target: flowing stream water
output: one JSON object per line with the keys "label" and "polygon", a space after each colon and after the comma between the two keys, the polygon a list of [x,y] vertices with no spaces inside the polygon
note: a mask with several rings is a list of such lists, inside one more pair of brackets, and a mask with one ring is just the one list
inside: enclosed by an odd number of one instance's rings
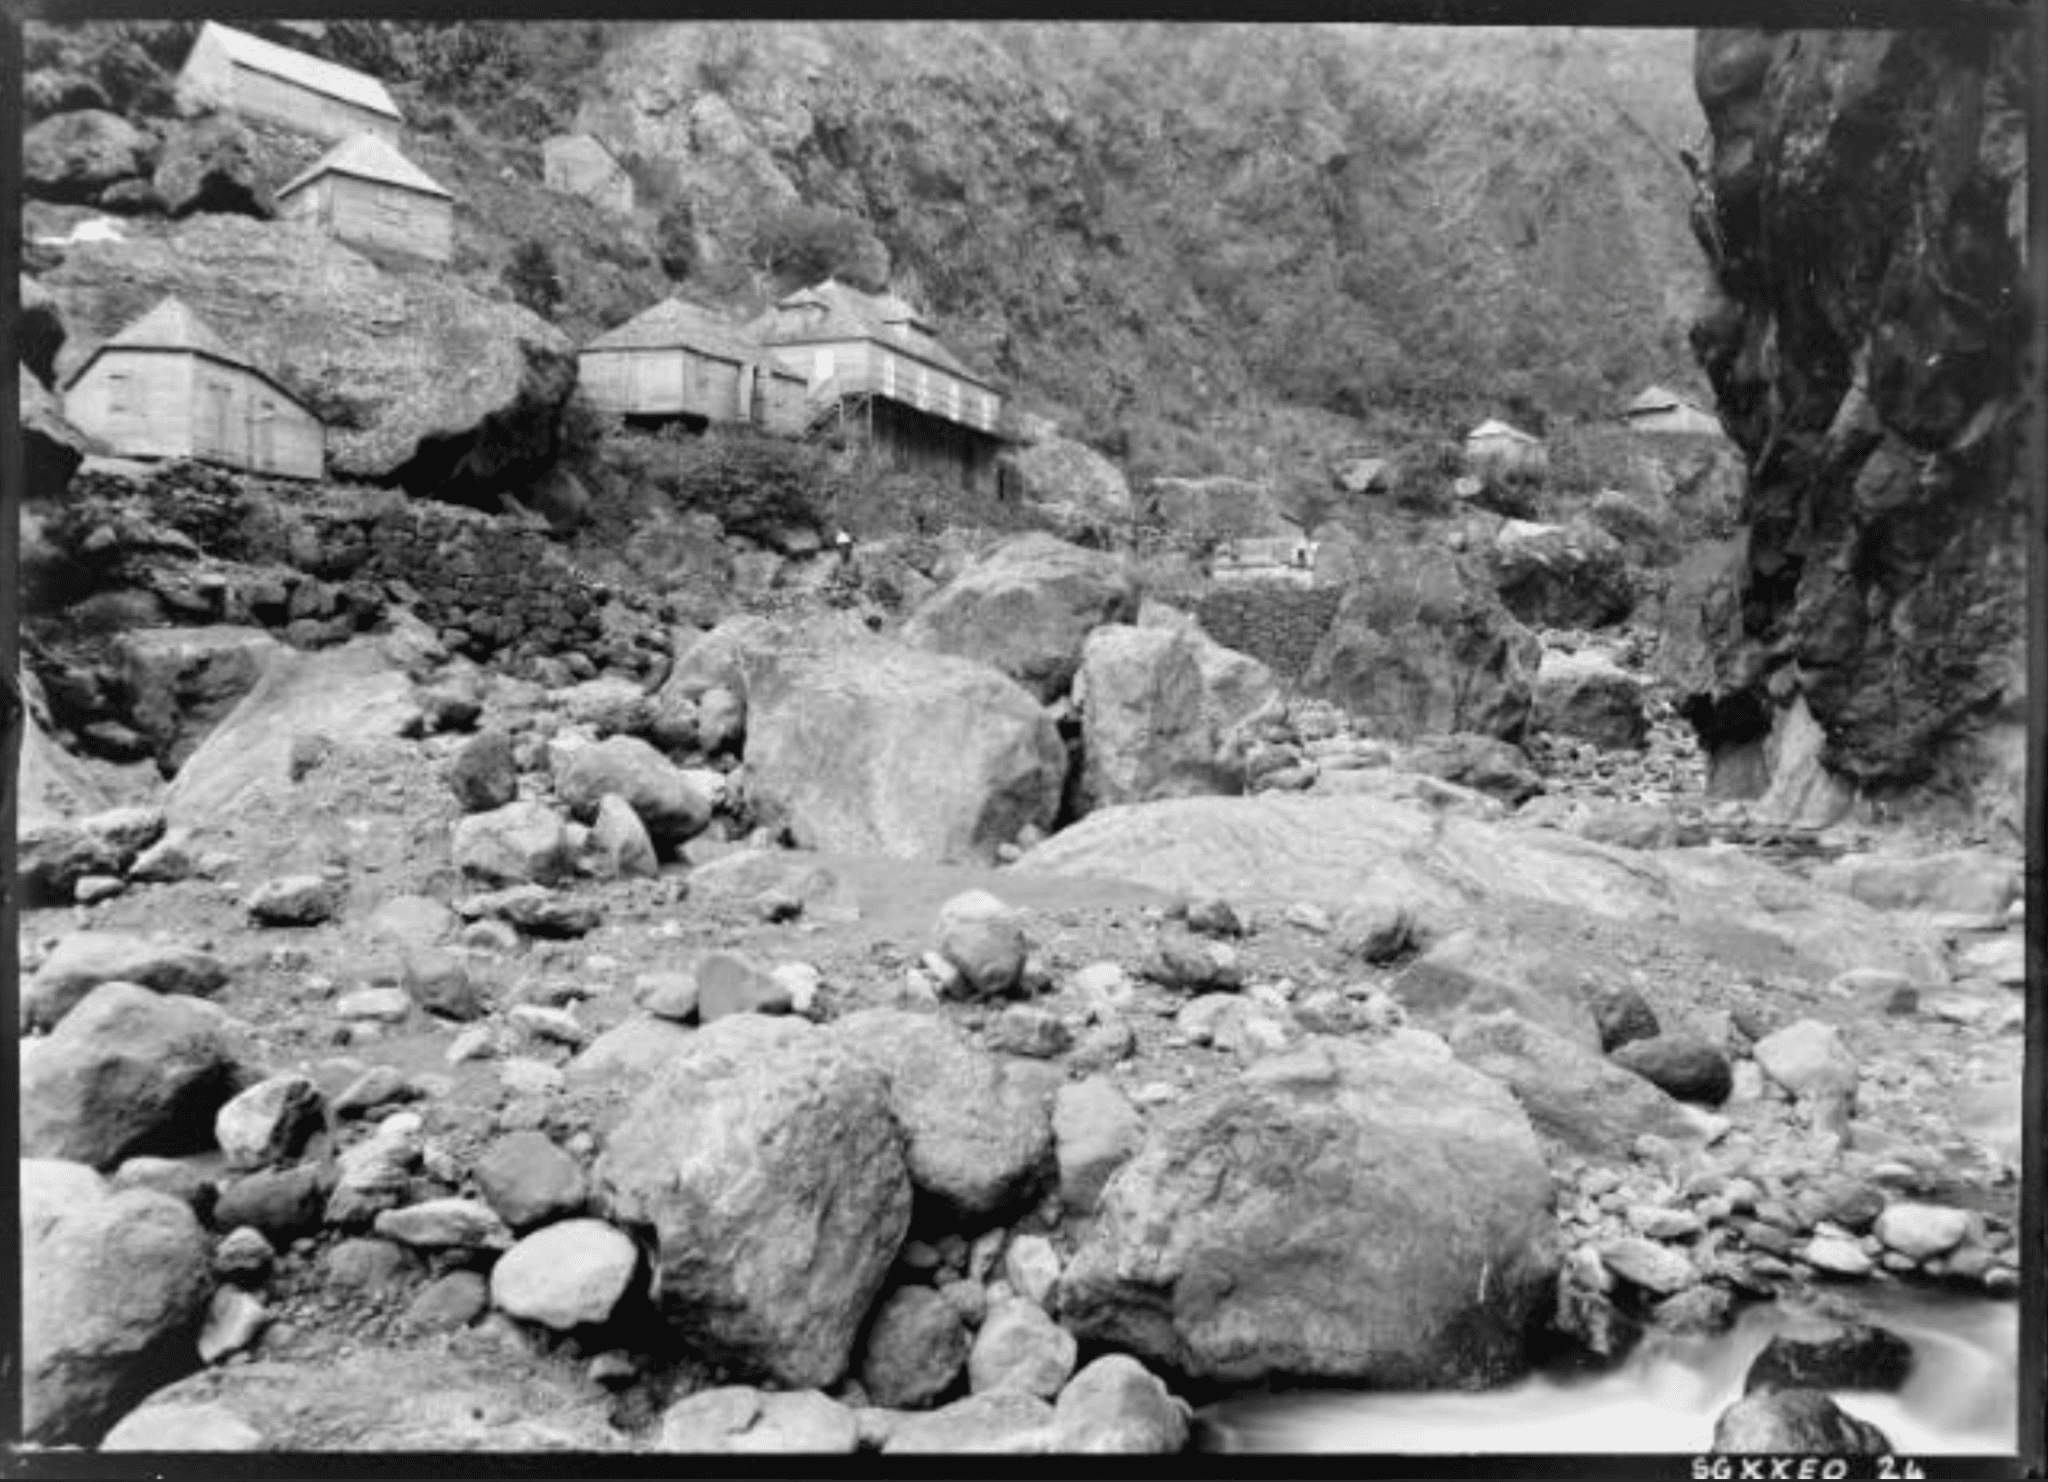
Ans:
{"label": "flowing stream water", "polygon": [[[1622,1366],[1601,1375],[1535,1374],[1513,1385],[1479,1393],[1287,1392],[1232,1399],[1203,1411],[1209,1449],[1239,1452],[1478,1453],[1706,1452],[1718,1414],[1742,1394],[1744,1376],[1755,1355],[1792,1319],[1772,1304],[1747,1309],[1730,1332],[1708,1338],[1650,1334]],[[1895,1291],[1863,1302],[1868,1320],[1894,1331],[1913,1346],[1916,1364],[1898,1394],[1846,1392],[1834,1396],[1842,1408],[1880,1427],[1898,1455],[2011,1454],[2016,1447],[2018,1306],[2014,1303]]]}

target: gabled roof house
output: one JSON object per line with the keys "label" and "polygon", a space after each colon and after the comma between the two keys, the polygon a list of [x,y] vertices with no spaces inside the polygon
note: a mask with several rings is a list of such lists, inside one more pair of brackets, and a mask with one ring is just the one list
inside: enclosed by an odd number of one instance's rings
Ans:
{"label": "gabled roof house", "polygon": [[98,347],[65,384],[65,417],[119,456],[139,458],[192,458],[267,475],[318,480],[324,473],[324,428],[319,419],[273,378],[235,350],[178,298],[168,297]]}
{"label": "gabled roof house", "polygon": [[179,105],[193,111],[216,108],[266,120],[337,142],[367,131],[395,140],[403,119],[385,85],[370,75],[208,20],[204,25],[176,81]]}

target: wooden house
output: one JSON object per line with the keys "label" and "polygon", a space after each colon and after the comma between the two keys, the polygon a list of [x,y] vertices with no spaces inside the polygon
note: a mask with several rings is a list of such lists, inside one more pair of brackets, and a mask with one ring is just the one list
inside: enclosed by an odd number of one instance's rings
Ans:
{"label": "wooden house", "polygon": [[180,300],[168,298],[96,349],[66,384],[64,402],[66,419],[122,457],[202,460],[266,475],[318,480],[324,473],[324,428],[320,420],[268,375],[232,350]]}
{"label": "wooden house", "polygon": [[579,355],[579,381],[590,400],[601,409],[631,419],[682,420],[702,428],[713,422],[746,422],[790,437],[802,434],[807,418],[804,380],[734,326],[700,306],[669,298],[589,343]]}
{"label": "wooden house", "polygon": [[1623,419],[1631,430],[1649,434],[1721,437],[1724,431],[1717,417],[1683,397],[1663,387],[1653,385],[1637,396],[1624,411]]}
{"label": "wooden house", "polygon": [[811,426],[834,425],[861,439],[895,467],[931,473],[970,488],[994,487],[1003,401],[989,381],[968,368],[936,338],[930,325],[899,297],[869,294],[829,280],[781,299],[748,329],[787,366],[805,376]]}
{"label": "wooden house", "polygon": [[401,113],[381,82],[363,73],[210,21],[205,23],[178,77],[175,89],[180,106],[190,111],[220,109],[272,122],[336,142],[366,132],[396,140],[401,126]]}
{"label": "wooden house", "polygon": [[635,205],[634,183],[623,167],[601,141],[590,134],[569,134],[546,139],[542,147],[544,184],[551,190],[578,196],[621,215],[631,213]]}
{"label": "wooden house", "polygon": [[1541,440],[1502,421],[1489,419],[1473,429],[1464,440],[1463,455],[1466,472],[1486,483],[1517,482],[1540,482],[1548,473],[1547,450]]}
{"label": "wooden house", "polygon": [[339,240],[371,248],[399,252],[434,262],[446,262],[452,257],[454,201],[451,193],[417,167],[381,136],[361,133],[334,148],[277,192],[279,216],[310,220]]}

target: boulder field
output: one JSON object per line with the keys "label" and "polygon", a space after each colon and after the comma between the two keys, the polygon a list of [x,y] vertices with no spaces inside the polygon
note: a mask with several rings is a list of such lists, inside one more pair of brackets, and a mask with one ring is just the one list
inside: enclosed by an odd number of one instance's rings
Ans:
{"label": "boulder field", "polygon": [[[510,678],[402,621],[325,648],[223,643],[246,667],[204,683],[211,646],[165,642],[146,802],[52,767],[25,836],[23,1105],[26,1245],[40,1300],[26,1357],[33,1439],[125,1449],[490,1449],[661,1452],[1178,1451],[1193,1438],[1192,1406],[1257,1385],[1485,1386],[1557,1357],[1613,1363],[1642,1331],[1714,1332],[1741,1303],[1900,1281],[2012,1292],[2017,1052],[2012,861],[1853,829],[1770,858],[1730,815],[1686,805],[1697,767],[1652,706],[1643,746],[1568,736],[1525,750],[1492,734],[1386,738],[1156,605],[1050,643],[1074,665],[1054,703],[989,663],[892,639],[845,618],[736,619],[678,641],[665,669]],[[1847,1431],[1799,1390],[1823,1358],[1782,1358],[1783,1379],[1723,1421],[1729,1448]]]}

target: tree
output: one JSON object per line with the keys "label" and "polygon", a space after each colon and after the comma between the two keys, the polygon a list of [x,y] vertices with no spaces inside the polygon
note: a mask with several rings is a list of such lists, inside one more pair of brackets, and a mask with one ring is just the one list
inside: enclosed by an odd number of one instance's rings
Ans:
{"label": "tree", "polygon": [[886,288],[889,276],[889,253],[859,217],[833,208],[796,203],[768,211],[755,230],[752,255],[757,264],[784,281],[809,284],[833,276],[863,291],[877,292]]}
{"label": "tree", "polygon": [[655,248],[662,270],[672,280],[680,281],[688,279],[697,266],[696,226],[693,209],[687,199],[670,205],[660,214],[655,231]]}
{"label": "tree", "polygon": [[543,318],[551,318],[563,296],[563,288],[552,254],[546,244],[536,239],[526,239],[514,252],[503,274],[503,279],[516,301]]}

